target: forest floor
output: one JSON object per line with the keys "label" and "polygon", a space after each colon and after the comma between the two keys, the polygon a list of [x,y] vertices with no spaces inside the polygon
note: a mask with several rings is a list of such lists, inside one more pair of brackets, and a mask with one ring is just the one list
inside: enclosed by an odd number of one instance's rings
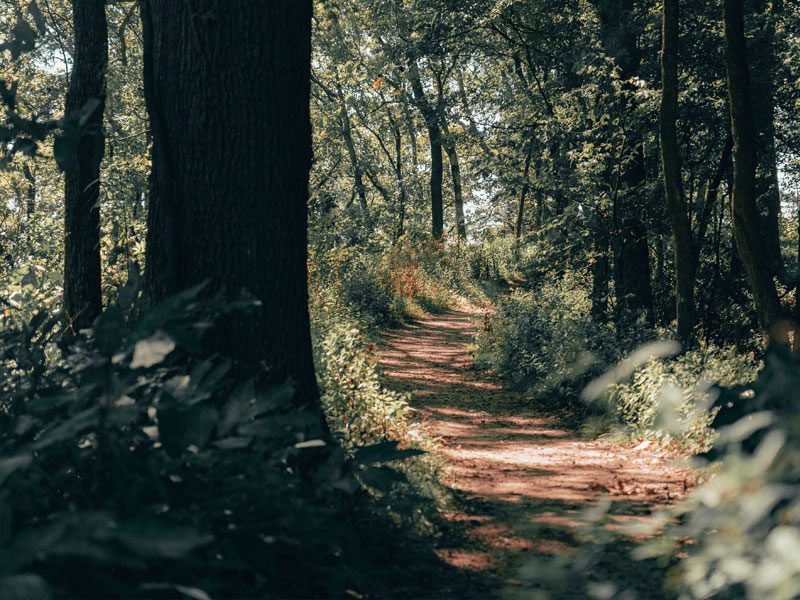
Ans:
{"label": "forest floor", "polygon": [[[579,421],[565,409],[543,403],[525,392],[508,389],[503,382],[475,366],[471,348],[482,313],[472,309],[433,316],[386,333],[379,358],[388,388],[412,393],[412,406],[430,435],[437,439],[446,465],[445,484],[454,492],[454,509],[444,516],[450,524],[437,544],[438,557],[470,577],[480,576],[482,582],[469,597],[532,597],[521,574],[534,560],[572,554],[587,546],[586,530],[581,528],[581,514],[604,498],[612,501],[604,531],[613,537],[615,525],[646,518],[654,510],[682,498],[691,486],[691,472],[676,463],[666,450],[650,443],[628,443],[609,436],[589,438],[581,433]],[[570,582],[562,597],[583,598],[587,583],[612,580],[638,598],[661,598],[653,563],[634,563],[627,554],[633,540],[621,537],[593,560],[583,582]],[[445,586],[435,594],[440,597],[463,597],[464,592]]]}

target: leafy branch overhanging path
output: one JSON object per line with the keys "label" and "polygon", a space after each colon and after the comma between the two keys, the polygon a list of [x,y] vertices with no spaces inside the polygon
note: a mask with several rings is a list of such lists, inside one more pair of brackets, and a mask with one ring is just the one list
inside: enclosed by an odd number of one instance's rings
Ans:
{"label": "leafy branch overhanging path", "polygon": [[[582,543],[577,531],[579,514],[605,496],[612,500],[611,518],[620,522],[643,518],[655,508],[673,502],[685,494],[690,484],[689,472],[675,466],[668,455],[647,444],[622,444],[611,440],[582,438],[576,428],[543,401],[535,401],[530,394],[509,390],[487,373],[475,368],[469,344],[473,343],[480,312],[460,311],[431,317],[385,334],[380,360],[387,384],[394,389],[413,392],[412,405],[429,433],[439,440],[447,468],[446,483],[460,499],[458,510],[447,515],[461,533],[444,540],[437,553],[452,566],[484,574],[502,584],[514,584],[519,568],[530,555],[553,556],[573,551]],[[622,555],[620,569],[630,570],[630,560]]]}

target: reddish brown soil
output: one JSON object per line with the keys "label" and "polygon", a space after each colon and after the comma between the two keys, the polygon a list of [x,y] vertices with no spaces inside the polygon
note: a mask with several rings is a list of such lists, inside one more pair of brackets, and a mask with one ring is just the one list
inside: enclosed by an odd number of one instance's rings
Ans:
{"label": "reddish brown soil", "polygon": [[446,562],[461,569],[480,572],[506,586],[514,584],[520,567],[531,556],[552,556],[571,552],[582,544],[576,528],[582,512],[603,497],[611,497],[613,519],[621,521],[644,518],[654,508],[669,503],[686,494],[690,474],[674,465],[666,453],[649,444],[624,444],[604,439],[583,439],[562,412],[522,392],[510,390],[488,373],[475,369],[471,348],[481,314],[467,310],[431,317],[386,334],[380,360],[389,387],[413,393],[412,405],[429,433],[440,442],[440,450],[447,464],[446,482],[460,500],[458,509],[446,516],[461,534],[446,536],[437,552]]}

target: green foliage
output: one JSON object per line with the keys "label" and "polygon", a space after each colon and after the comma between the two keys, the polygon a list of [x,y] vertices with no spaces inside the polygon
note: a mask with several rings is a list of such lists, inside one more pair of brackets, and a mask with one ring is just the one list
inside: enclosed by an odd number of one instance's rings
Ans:
{"label": "green foliage", "polygon": [[707,458],[714,460],[715,474],[683,503],[671,511],[663,513],[661,521],[668,525],[658,539],[636,552],[641,557],[683,555],[670,579],[684,598],[773,598],[777,600],[796,598],[800,593],[800,500],[797,487],[800,482],[800,423],[796,412],[800,403],[800,366],[785,348],[772,348],[765,357],[765,364],[754,383],[722,389],[715,406],[720,410],[713,423],[719,434]]}
{"label": "green foliage", "polygon": [[629,381],[613,385],[608,392],[608,400],[624,424],[628,426],[636,436],[661,440],[665,442],[676,441],[687,450],[696,451],[706,449],[712,436],[710,425],[716,412],[709,409],[714,397],[714,386],[720,385],[727,386],[743,384],[753,380],[759,366],[753,355],[742,353],[735,347],[720,348],[712,346],[702,346],[698,349],[689,351],[670,358],[653,358],[634,371]]}
{"label": "green foliage", "polygon": [[383,494],[406,477],[390,465],[418,453],[385,443],[361,449],[349,460],[344,449],[326,443],[318,412],[298,409],[289,383],[264,385],[249,379],[236,385],[230,363],[202,355],[202,335],[220,313],[246,309],[246,304],[199,299],[200,288],[189,290],[148,309],[136,307],[133,288],[124,288],[117,303],[107,308],[86,336],[59,341],[60,317],[39,313],[22,328],[4,328],[0,334],[4,411],[0,433],[0,514],[2,518],[0,589],[10,591],[3,597],[238,597],[337,596],[366,570],[358,530],[352,523],[362,484]]}
{"label": "green foliage", "polygon": [[577,392],[593,373],[597,372],[596,364],[608,364],[618,351],[612,330],[608,327],[595,325],[589,317],[590,302],[585,280],[578,274],[570,272],[561,277],[548,278],[538,284],[534,290],[516,290],[498,304],[496,312],[479,336],[480,355],[499,374],[520,386],[535,386],[538,392],[558,392],[564,395]]}

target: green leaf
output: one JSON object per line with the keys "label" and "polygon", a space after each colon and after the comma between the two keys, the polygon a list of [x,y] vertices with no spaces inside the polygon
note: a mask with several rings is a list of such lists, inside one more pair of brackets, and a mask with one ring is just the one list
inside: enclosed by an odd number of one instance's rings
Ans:
{"label": "green leaf", "polygon": [[130,365],[131,369],[144,368],[149,368],[162,362],[176,347],[174,341],[161,331],[157,331],[156,333],[148,338],[139,341],[135,344],[133,356]]}
{"label": "green leaf", "polygon": [[19,469],[26,468],[31,463],[33,456],[28,453],[25,453],[14,456],[0,459],[0,486],[4,482],[6,478]]}
{"label": "green leaf", "polygon": [[47,431],[30,446],[36,450],[42,450],[56,443],[68,440],[72,440],[76,441],[78,435],[97,425],[99,416],[99,407],[95,406],[70,417],[71,418],[57,426]]}
{"label": "green leaf", "polygon": [[43,578],[35,574],[19,574],[0,578],[0,597],[4,600],[50,600],[52,596],[51,588]]}
{"label": "green leaf", "polygon": [[172,525],[150,520],[144,521],[134,521],[121,524],[116,528],[113,537],[130,551],[144,558],[163,559],[181,559],[185,557],[192,551],[213,541],[214,537],[209,534],[204,534],[189,528],[178,528]]}
{"label": "green leaf", "polygon": [[169,454],[176,456],[180,455],[191,445],[201,448],[207,445],[218,419],[218,411],[211,406],[197,405],[187,408],[174,403],[158,407],[158,420],[159,438]]}

